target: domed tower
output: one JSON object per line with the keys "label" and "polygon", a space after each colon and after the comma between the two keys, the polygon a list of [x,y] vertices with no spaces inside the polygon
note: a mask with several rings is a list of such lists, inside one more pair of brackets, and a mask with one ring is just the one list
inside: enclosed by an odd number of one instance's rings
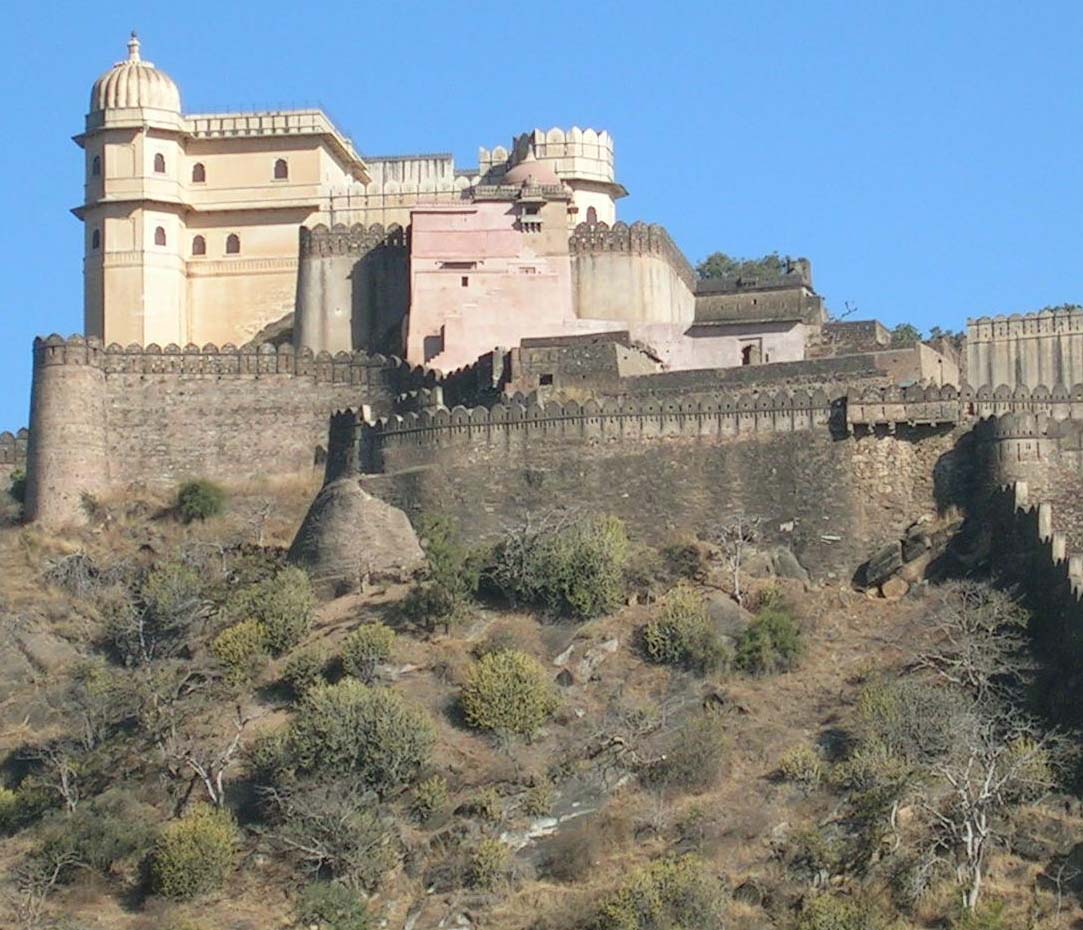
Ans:
{"label": "domed tower", "polygon": [[186,279],[183,244],[185,237],[182,175],[184,155],[184,127],[179,90],[170,77],[140,56],[140,42],[133,31],[128,44],[128,56],[97,79],[92,87],[85,131],[74,139],[85,150],[85,202],[73,211],[85,226],[85,333],[109,343],[185,343]]}

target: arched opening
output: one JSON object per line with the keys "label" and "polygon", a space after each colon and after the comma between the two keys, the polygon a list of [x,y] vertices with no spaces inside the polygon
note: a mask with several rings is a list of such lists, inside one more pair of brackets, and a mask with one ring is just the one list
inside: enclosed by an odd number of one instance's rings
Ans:
{"label": "arched opening", "polygon": [[240,254],[240,240],[238,234],[231,234],[227,237],[226,244],[226,254]]}
{"label": "arched opening", "polygon": [[166,169],[165,156],[160,153],[156,153],[154,157],[154,169],[155,173],[165,173]]}
{"label": "arched opening", "polygon": [[206,173],[204,163],[194,163],[192,170],[192,176],[191,178],[193,183],[204,183],[206,180]]}
{"label": "arched opening", "polygon": [[747,343],[741,349],[741,362],[742,366],[753,365],[757,365],[761,363],[761,350],[759,345],[755,343]]}
{"label": "arched opening", "polygon": [[206,245],[205,238],[201,235],[197,235],[193,238],[191,251],[193,256],[202,256],[206,254]]}
{"label": "arched opening", "polygon": [[286,160],[280,158],[275,161],[274,165],[273,176],[275,180],[283,180],[288,179],[288,165]]}
{"label": "arched opening", "polygon": [[167,243],[166,233],[163,227],[159,226],[155,228],[154,237],[154,244],[157,246],[165,246]]}
{"label": "arched opening", "polygon": [[591,206],[592,207],[588,207],[586,215],[586,222],[593,225],[597,223],[597,212],[595,207]]}
{"label": "arched opening", "polygon": [[95,155],[92,160],[91,174],[96,177],[101,175],[101,158],[99,155]]}
{"label": "arched opening", "polygon": [[94,250],[99,250],[101,243],[101,233],[99,229],[95,229],[92,231],[91,242],[91,248]]}

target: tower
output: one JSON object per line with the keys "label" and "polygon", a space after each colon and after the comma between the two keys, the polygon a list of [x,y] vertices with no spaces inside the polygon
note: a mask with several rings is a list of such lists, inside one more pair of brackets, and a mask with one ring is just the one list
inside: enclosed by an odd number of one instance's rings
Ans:
{"label": "tower", "polygon": [[183,246],[186,237],[181,173],[184,167],[184,126],[177,84],[151,63],[141,59],[139,41],[134,31],[128,43],[128,56],[94,82],[84,132],[74,139],[85,150],[85,201],[72,212],[83,221],[85,234],[84,301],[85,333],[108,343],[186,343],[186,277]]}

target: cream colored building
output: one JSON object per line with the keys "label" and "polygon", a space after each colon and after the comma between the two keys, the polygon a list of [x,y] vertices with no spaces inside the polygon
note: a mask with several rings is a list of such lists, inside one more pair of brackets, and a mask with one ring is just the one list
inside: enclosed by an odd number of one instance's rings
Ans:
{"label": "cream colored building", "polygon": [[176,82],[140,56],[140,44],[133,32],[126,57],[94,82],[84,132],[74,138],[85,152],[86,178],[84,202],[73,211],[85,224],[85,332],[112,344],[243,344],[274,323],[288,325],[297,297],[299,226],[371,224],[408,226],[413,206],[460,202],[478,182],[493,184],[533,151],[567,183],[570,194],[568,227],[589,217],[613,223],[616,199],[626,192],[613,180],[613,146],[609,134],[592,130],[538,130],[515,138],[511,149],[480,150],[479,170],[457,171],[450,154],[362,158],[349,140],[320,109],[186,116]]}

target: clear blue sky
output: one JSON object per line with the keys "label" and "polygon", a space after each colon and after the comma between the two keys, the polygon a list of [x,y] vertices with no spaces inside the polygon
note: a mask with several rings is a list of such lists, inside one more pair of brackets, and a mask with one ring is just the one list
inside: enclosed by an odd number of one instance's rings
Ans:
{"label": "clear blue sky", "polygon": [[186,111],[321,103],[364,154],[452,151],[460,165],[475,165],[477,146],[491,147],[528,128],[577,125],[608,129],[615,138],[619,178],[632,194],[619,205],[622,219],[662,222],[693,262],[715,249],[746,257],[774,250],[812,258],[816,285],[835,311],[856,303],[860,316],[958,328],[967,316],[1021,311],[1083,299],[1081,152],[1083,148],[1083,4],[1072,2],[700,2],[414,3],[176,2],[22,3],[9,6],[0,33],[0,99],[5,110],[7,143],[0,146],[0,188],[6,227],[2,254],[3,336],[0,340],[0,429],[16,429],[27,421],[32,336],[81,329],[81,234],[70,209],[81,199],[83,161],[70,136],[81,130],[92,80],[124,55],[128,30],[138,28],[146,56],[178,81]]}

